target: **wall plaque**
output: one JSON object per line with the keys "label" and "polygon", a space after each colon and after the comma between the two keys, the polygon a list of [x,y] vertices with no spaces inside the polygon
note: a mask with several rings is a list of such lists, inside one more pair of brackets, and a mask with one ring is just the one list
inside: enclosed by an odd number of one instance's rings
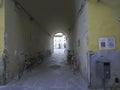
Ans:
{"label": "wall plaque", "polygon": [[115,49],[115,38],[113,37],[108,37],[104,38],[99,38],[99,49],[102,50],[106,50]]}

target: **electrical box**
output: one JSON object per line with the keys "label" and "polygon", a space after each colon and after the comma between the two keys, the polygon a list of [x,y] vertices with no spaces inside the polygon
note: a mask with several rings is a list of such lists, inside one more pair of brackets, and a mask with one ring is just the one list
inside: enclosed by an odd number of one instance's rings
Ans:
{"label": "electrical box", "polygon": [[105,62],[104,65],[104,78],[106,79],[110,79],[110,62]]}

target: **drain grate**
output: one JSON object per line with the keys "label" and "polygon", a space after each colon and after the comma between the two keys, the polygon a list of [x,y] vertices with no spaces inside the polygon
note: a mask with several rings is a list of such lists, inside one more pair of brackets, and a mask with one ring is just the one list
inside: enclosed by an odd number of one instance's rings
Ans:
{"label": "drain grate", "polygon": [[58,65],[51,65],[50,68],[54,69],[58,69],[62,66]]}

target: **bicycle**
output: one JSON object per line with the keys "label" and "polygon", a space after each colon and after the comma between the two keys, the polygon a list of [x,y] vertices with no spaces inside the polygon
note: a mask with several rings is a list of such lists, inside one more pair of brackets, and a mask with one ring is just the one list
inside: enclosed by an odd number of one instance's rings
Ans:
{"label": "bicycle", "polygon": [[44,55],[43,55],[39,52],[37,52],[34,58],[34,66],[37,65],[39,65],[43,63],[44,61]]}
{"label": "bicycle", "polygon": [[28,54],[24,55],[25,58],[23,64],[22,63],[20,70],[19,68],[18,79],[20,79],[23,75],[24,71],[26,70],[30,72],[31,72],[34,67],[35,66],[36,66],[43,63],[44,57],[42,54],[41,55],[39,51],[35,56],[34,56],[30,54]]}
{"label": "bicycle", "polygon": [[32,70],[33,66],[33,59],[34,59],[31,54],[28,54],[24,55],[25,58],[23,63],[22,64],[19,69],[18,76],[19,81],[23,75],[23,74],[25,70],[30,71]]}
{"label": "bicycle", "polygon": [[68,64],[72,65],[71,64],[72,56],[73,56],[73,52],[70,50],[68,50],[67,53],[67,60]]}
{"label": "bicycle", "polygon": [[79,72],[79,67],[78,60],[76,59],[74,55],[73,55],[71,59],[71,64],[73,71],[73,72],[75,75],[78,70]]}
{"label": "bicycle", "polygon": [[79,65],[78,61],[75,56],[73,51],[69,50],[68,51],[67,56],[67,60],[68,64],[72,66],[72,68],[74,75],[78,70],[79,72]]}

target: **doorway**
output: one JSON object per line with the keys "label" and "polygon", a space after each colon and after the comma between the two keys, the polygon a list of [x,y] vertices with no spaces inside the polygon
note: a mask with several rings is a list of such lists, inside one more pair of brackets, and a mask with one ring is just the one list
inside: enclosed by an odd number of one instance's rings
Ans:
{"label": "doorway", "polygon": [[62,33],[56,33],[54,36],[54,53],[64,53],[64,52],[67,47],[67,43],[66,36]]}

